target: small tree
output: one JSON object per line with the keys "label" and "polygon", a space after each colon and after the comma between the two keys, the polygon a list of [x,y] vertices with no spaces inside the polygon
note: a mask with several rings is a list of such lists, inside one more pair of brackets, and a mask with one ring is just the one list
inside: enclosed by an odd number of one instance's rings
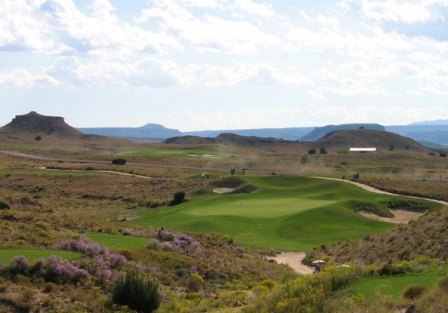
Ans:
{"label": "small tree", "polygon": [[327,152],[325,148],[320,148],[319,153],[322,154],[327,154]]}
{"label": "small tree", "polygon": [[174,206],[179,204],[183,202],[185,199],[185,193],[184,191],[180,191],[175,193],[174,193],[173,197],[173,201],[172,199],[169,204],[170,206]]}
{"label": "small tree", "polygon": [[307,156],[305,155],[301,157],[301,161],[300,162],[301,164],[305,164],[309,162],[309,160]]}
{"label": "small tree", "polygon": [[156,310],[160,304],[160,296],[158,290],[158,284],[146,277],[136,272],[133,271],[127,272],[125,277],[116,283],[115,287],[112,294],[112,302],[119,305],[125,305],[139,313],[150,313]]}
{"label": "small tree", "polygon": [[0,210],[3,210],[10,209],[10,205],[4,202],[0,202]]}
{"label": "small tree", "polygon": [[412,285],[408,287],[407,287],[403,293],[403,295],[402,295],[404,299],[413,301],[421,297],[427,290],[427,288],[423,286],[419,285]]}
{"label": "small tree", "polygon": [[440,152],[440,157],[447,157],[447,153],[446,152],[442,152],[441,154]]}
{"label": "small tree", "polygon": [[43,138],[39,135],[35,137],[35,141],[41,141],[42,139]]}
{"label": "small tree", "polygon": [[126,160],[122,158],[120,158],[112,160],[112,164],[117,165],[125,165],[127,161]]}
{"label": "small tree", "polygon": [[389,151],[393,151],[395,149],[394,145],[392,145],[389,147]]}
{"label": "small tree", "polygon": [[317,154],[315,153],[317,152],[316,149],[310,149],[309,151],[308,149],[308,154],[311,155]]}

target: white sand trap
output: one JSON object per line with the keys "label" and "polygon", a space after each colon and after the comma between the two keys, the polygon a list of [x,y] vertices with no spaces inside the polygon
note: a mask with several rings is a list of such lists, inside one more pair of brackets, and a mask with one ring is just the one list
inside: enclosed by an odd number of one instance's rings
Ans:
{"label": "white sand trap", "polygon": [[359,211],[358,213],[363,216],[369,218],[379,221],[380,221],[399,224],[408,224],[411,220],[415,220],[417,219],[426,213],[427,212],[414,212],[403,210],[391,210],[391,211],[394,216],[393,218],[382,217],[377,215],[376,214],[364,211]]}
{"label": "white sand trap", "polygon": [[266,259],[271,260],[275,260],[277,263],[287,265],[291,267],[295,272],[301,275],[308,275],[313,273],[313,269],[303,264],[302,265],[302,260],[305,258],[306,254],[305,252],[289,252],[287,253],[282,253],[274,257],[266,257]]}
{"label": "white sand trap", "polygon": [[236,189],[234,188],[229,188],[221,187],[217,187],[219,188],[215,188],[214,187],[213,192],[219,194],[224,194],[233,192]]}

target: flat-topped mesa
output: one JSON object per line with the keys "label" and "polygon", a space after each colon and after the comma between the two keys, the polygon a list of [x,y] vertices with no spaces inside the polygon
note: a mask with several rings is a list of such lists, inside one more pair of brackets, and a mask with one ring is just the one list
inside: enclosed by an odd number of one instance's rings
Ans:
{"label": "flat-topped mesa", "polygon": [[29,133],[36,134],[53,135],[61,137],[68,137],[79,136],[81,133],[66,123],[65,124],[64,118],[60,117],[47,116],[41,115],[34,111],[24,115],[18,115],[8,124],[1,129],[4,131],[18,133]]}

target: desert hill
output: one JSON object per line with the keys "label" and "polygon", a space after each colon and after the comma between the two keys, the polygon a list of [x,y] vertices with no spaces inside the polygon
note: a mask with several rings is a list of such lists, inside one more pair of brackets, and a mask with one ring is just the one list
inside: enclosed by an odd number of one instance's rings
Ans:
{"label": "desert hill", "polygon": [[359,129],[355,130],[340,130],[332,132],[326,135],[313,143],[313,146],[327,148],[348,149],[351,147],[374,147],[380,150],[407,150],[421,152],[426,152],[427,149],[412,139],[388,132],[368,129]]}
{"label": "desert hill", "polygon": [[188,145],[195,144],[221,144],[225,145],[246,146],[259,146],[277,144],[282,144],[295,143],[297,142],[273,138],[269,137],[270,138],[251,136],[243,136],[231,133],[223,133],[214,138],[209,137],[187,136],[169,138],[163,142],[170,144],[184,144]]}
{"label": "desert hill", "polygon": [[79,128],[78,130],[86,134],[90,134],[103,136],[123,138],[132,139],[138,139],[159,140],[178,136],[182,136],[182,134],[179,130],[167,128],[161,125],[149,123],[141,127],[132,128],[132,127],[91,128]]}
{"label": "desert hill", "polygon": [[66,123],[62,117],[44,116],[33,111],[24,115],[17,115],[11,122],[0,129],[0,132],[4,134],[15,135],[19,135],[23,134],[27,135],[31,134],[34,135],[43,135],[61,137],[79,137],[81,133]]}
{"label": "desert hill", "polygon": [[340,130],[345,130],[368,129],[381,131],[385,131],[385,127],[381,125],[377,124],[357,123],[359,124],[351,124],[333,125],[329,125],[321,127],[317,127],[312,131],[307,134],[300,139],[306,141],[314,141],[319,139],[332,132]]}

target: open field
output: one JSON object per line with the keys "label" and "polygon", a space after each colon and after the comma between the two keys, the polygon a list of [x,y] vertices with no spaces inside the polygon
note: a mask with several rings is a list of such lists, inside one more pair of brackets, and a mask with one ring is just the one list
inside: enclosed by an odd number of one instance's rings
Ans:
{"label": "open field", "polygon": [[380,232],[394,227],[390,224],[376,221],[357,215],[354,210],[362,206],[376,206],[383,207],[389,202],[398,198],[385,195],[376,195],[347,184],[303,177],[283,176],[246,176],[245,181],[249,184],[256,186],[257,190],[250,194],[206,195],[196,197],[185,203],[173,208],[164,208],[152,212],[147,210],[139,212],[140,218],[131,221],[139,225],[148,225],[195,232],[216,232],[233,238],[238,242],[259,249],[275,248],[287,251],[303,251],[315,246],[359,238],[369,234]]}
{"label": "open field", "polygon": [[13,257],[18,256],[24,256],[30,261],[35,261],[41,258],[46,258],[50,256],[56,256],[60,257],[64,259],[71,260],[78,258],[80,255],[79,253],[67,251],[48,250],[40,249],[31,249],[19,248],[15,249],[11,248],[4,249],[0,248],[0,262],[5,263],[9,263]]}

